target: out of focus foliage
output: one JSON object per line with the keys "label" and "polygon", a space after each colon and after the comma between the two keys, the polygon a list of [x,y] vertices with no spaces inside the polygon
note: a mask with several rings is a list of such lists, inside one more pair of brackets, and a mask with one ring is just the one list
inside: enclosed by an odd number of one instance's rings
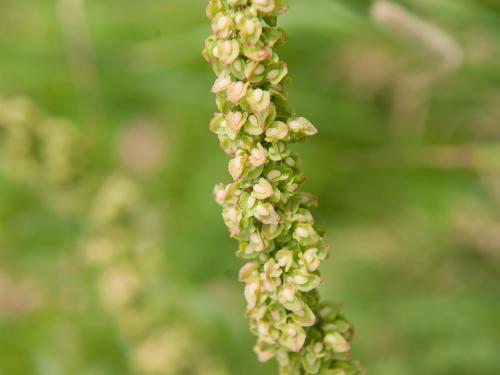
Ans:
{"label": "out of focus foliage", "polygon": [[[1,0],[0,5],[0,333],[0,374],[115,374],[224,375],[275,374],[274,365],[258,365],[251,349],[254,341],[242,316],[244,305],[241,286],[235,279],[241,263],[234,255],[236,245],[229,240],[211,193],[214,182],[227,179],[226,161],[206,126],[214,110],[210,90],[212,74],[199,55],[209,28],[204,15],[205,1]],[[319,220],[333,246],[333,257],[321,269],[326,280],[321,291],[326,298],[345,301],[345,309],[358,330],[353,350],[372,374],[395,375],[500,374],[500,52],[500,9],[495,0],[408,0],[391,3],[384,1],[291,0],[291,9],[282,21],[291,41],[280,51],[294,79],[289,96],[297,111],[314,121],[320,135],[296,149],[303,155],[309,190],[320,196]],[[12,120],[12,98],[27,97],[38,114]]]}

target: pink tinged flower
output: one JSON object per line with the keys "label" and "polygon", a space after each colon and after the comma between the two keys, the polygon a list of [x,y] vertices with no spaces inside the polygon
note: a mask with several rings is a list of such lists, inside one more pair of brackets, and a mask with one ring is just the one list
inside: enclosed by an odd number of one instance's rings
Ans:
{"label": "pink tinged flower", "polygon": [[253,112],[258,113],[262,112],[268,109],[271,103],[271,97],[270,92],[259,88],[249,92],[247,99]]}
{"label": "pink tinged flower", "polygon": [[302,133],[306,135],[311,136],[317,134],[317,129],[310,121],[303,117],[299,117],[289,122],[288,125],[290,129],[290,131],[297,133]]}
{"label": "pink tinged flower", "polygon": [[285,272],[289,270],[293,263],[293,254],[290,250],[286,249],[282,249],[277,252],[276,257],[277,260],[279,265],[285,269]]}
{"label": "pink tinged flower", "polygon": [[239,45],[237,41],[233,39],[234,40],[221,40],[213,50],[213,55],[219,59],[219,61],[226,65],[228,65],[235,61],[238,57],[240,53],[240,49]]}
{"label": "pink tinged flower", "polygon": [[258,281],[253,281],[246,284],[244,291],[245,298],[247,302],[247,310],[249,311],[255,309],[257,303],[260,286]]}
{"label": "pink tinged flower", "polygon": [[223,213],[223,219],[231,234],[232,235],[237,235],[241,232],[240,231],[239,225],[242,217],[242,213],[240,209],[237,207],[233,206],[229,206],[224,208]]}
{"label": "pink tinged flower", "polygon": [[225,117],[226,122],[228,127],[232,130],[237,133],[241,128],[244,124],[246,120],[248,115],[238,111],[239,112],[228,112]]}
{"label": "pink tinged flower", "polygon": [[247,159],[246,156],[236,156],[236,157],[230,160],[228,167],[229,172],[235,181],[239,180],[243,173]]}
{"label": "pink tinged flower", "polygon": [[220,205],[221,205],[224,203],[225,191],[225,186],[222,184],[218,184],[214,187],[213,191],[213,195],[216,202]]}
{"label": "pink tinged flower", "polygon": [[227,38],[230,36],[232,29],[233,23],[231,17],[228,16],[222,13],[218,13],[214,18],[212,21],[212,30],[217,37],[218,38]]}
{"label": "pink tinged flower", "polygon": [[316,321],[316,317],[310,308],[307,304],[303,303],[302,307],[299,311],[293,312],[292,317],[295,322],[303,327],[310,327],[314,325]]}
{"label": "pink tinged flower", "polygon": [[336,332],[332,333],[329,333],[325,336],[324,341],[328,346],[330,346],[333,351],[337,353],[344,353],[349,351],[351,347],[349,343],[340,333]]}
{"label": "pink tinged flower", "polygon": [[245,83],[241,81],[237,81],[230,84],[227,89],[227,94],[228,100],[236,104],[240,102],[247,94],[249,83]]}
{"label": "pink tinged flower", "polygon": [[306,334],[303,328],[293,323],[285,325],[282,335],[280,339],[280,343],[284,346],[290,350],[294,352],[300,352],[304,345],[306,337]]}
{"label": "pink tinged flower", "polygon": [[240,17],[238,20],[238,25],[243,41],[246,46],[252,46],[256,44],[259,40],[262,34],[262,26],[260,20],[257,18],[252,18]]}
{"label": "pink tinged flower", "polygon": [[261,363],[267,362],[272,359],[275,355],[275,350],[274,350],[270,347],[262,345],[262,343],[258,343],[254,348],[254,352],[256,353],[258,359]]}
{"label": "pink tinged flower", "polygon": [[228,73],[227,72],[223,72],[218,76],[213,85],[211,90],[213,94],[217,94],[223,92],[227,90],[231,84],[231,79]]}
{"label": "pink tinged flower", "polygon": [[255,209],[254,215],[257,219],[265,224],[279,224],[280,220],[281,220],[279,215],[276,212],[272,204],[268,203],[259,203]]}
{"label": "pink tinged flower", "polygon": [[259,42],[254,46],[246,48],[245,48],[243,52],[246,57],[253,61],[259,62],[265,60],[272,55],[272,52],[270,48]]}
{"label": "pink tinged flower", "polygon": [[319,267],[320,263],[320,259],[318,255],[319,250],[316,248],[312,248],[307,250],[306,250],[303,255],[303,260],[308,271],[312,272],[316,271]]}
{"label": "pink tinged flower", "polygon": [[250,242],[247,248],[247,251],[254,252],[262,252],[265,248],[264,240],[262,238],[259,233],[255,232],[250,235]]}
{"label": "pink tinged flower", "polygon": [[258,143],[256,148],[252,149],[250,154],[249,161],[252,166],[257,167],[258,167],[265,164],[267,156],[267,152],[265,148],[259,143]]}
{"label": "pink tinged flower", "polygon": [[275,0],[253,0],[252,4],[254,8],[260,12],[265,13],[271,13],[274,11],[275,7]]}
{"label": "pink tinged flower", "polygon": [[274,69],[270,70],[267,74],[267,78],[273,85],[277,85],[285,78],[288,73],[288,69],[287,66],[284,66],[279,69]]}
{"label": "pink tinged flower", "polygon": [[253,262],[248,262],[240,269],[239,274],[239,280],[243,282],[247,282],[252,279],[256,279],[258,276],[258,267],[257,263]]}

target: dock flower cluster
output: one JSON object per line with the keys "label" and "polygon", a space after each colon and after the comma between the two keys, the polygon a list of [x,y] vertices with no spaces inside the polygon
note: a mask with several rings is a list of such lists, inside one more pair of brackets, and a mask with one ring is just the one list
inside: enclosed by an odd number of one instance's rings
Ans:
{"label": "dock flower cluster", "polygon": [[218,109],[209,125],[210,130],[218,136],[222,148],[231,158],[228,169],[233,181],[227,185],[219,184],[214,189],[215,200],[223,207],[222,216],[231,236],[239,241],[238,256],[248,261],[240,270],[239,279],[246,284],[244,292],[247,303],[246,315],[250,322],[251,331],[258,337],[254,350],[261,362],[276,358],[282,375],[322,374],[327,375],[354,375],[365,373],[358,363],[349,359],[350,341],[353,335],[353,328],[336,307],[320,302],[317,290],[321,280],[318,268],[328,254],[329,248],[315,224],[310,208],[316,204],[316,198],[300,190],[306,178],[302,175],[300,158],[290,150],[289,145],[317,133],[316,127],[304,117],[297,116],[288,104],[286,87],[287,65],[279,59],[276,48],[287,40],[285,32],[277,26],[277,17],[287,11],[286,0],[209,0],[207,15],[211,22],[213,35],[207,38],[203,54],[217,76],[212,88]]}
{"label": "dock flower cluster", "polygon": [[10,180],[23,183],[33,188],[58,211],[70,214],[78,211],[85,188],[82,177],[86,166],[81,156],[85,154],[86,146],[81,133],[75,124],[65,119],[52,117],[42,111],[28,98],[23,97],[5,98],[0,97],[0,172]]}
{"label": "dock flower cluster", "polygon": [[[169,318],[177,308],[173,298],[166,299],[164,291],[167,284],[173,289],[172,280],[164,275],[165,267],[162,254],[162,213],[145,200],[141,184],[123,171],[116,171],[102,181],[87,166],[89,154],[81,147],[91,141],[77,126],[65,119],[58,119],[44,113],[28,98],[0,98],[0,173],[4,179],[30,188],[39,195],[53,213],[78,218],[82,231],[77,247],[81,247],[82,256],[96,280],[97,295],[110,317],[116,324],[117,331],[126,348],[130,365],[129,372],[147,375],[170,375],[183,373],[195,375],[229,375],[222,358],[205,349],[196,337],[194,329],[189,325],[195,322]],[[28,312],[36,308],[39,303],[38,290],[31,291],[30,295],[21,295],[14,287],[10,290],[26,300],[19,306]]]}
{"label": "dock flower cluster", "polygon": [[[161,253],[162,214],[145,199],[141,184],[125,173],[117,171],[108,178],[97,191],[89,205],[90,209],[86,222],[86,230],[82,239],[82,250],[86,261],[92,268],[100,301],[116,324],[118,332],[128,348],[130,367],[133,373],[148,375],[168,375],[186,373],[197,375],[228,375],[227,371],[223,362],[218,357],[207,351],[195,339],[193,329],[176,319],[171,320],[166,318],[172,308],[172,302],[166,300],[164,294],[165,264]],[[197,361],[192,361],[192,357],[197,357]]]}
{"label": "dock flower cluster", "polygon": [[41,111],[28,98],[18,97],[19,98],[4,99],[0,98],[0,130],[1,160],[2,168],[10,177],[39,185],[42,179],[53,188],[62,189],[72,186],[78,176],[74,166],[80,163],[79,153],[81,149],[81,138],[75,125],[69,121],[48,116]]}

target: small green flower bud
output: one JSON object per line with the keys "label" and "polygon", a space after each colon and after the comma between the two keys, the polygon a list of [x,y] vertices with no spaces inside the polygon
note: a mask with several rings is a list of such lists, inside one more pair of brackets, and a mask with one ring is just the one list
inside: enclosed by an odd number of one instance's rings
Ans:
{"label": "small green flower bud", "polygon": [[245,63],[243,59],[239,58],[234,61],[230,66],[230,70],[232,75],[238,80],[243,80],[246,78],[245,75]]}
{"label": "small green flower bud", "polygon": [[269,305],[268,313],[270,321],[272,321],[276,327],[280,328],[281,327],[287,322],[287,313],[285,309],[280,304],[276,303]]}
{"label": "small green flower bud", "polygon": [[246,133],[247,133],[251,135],[260,135],[264,133],[265,126],[265,122],[261,120],[258,116],[251,114],[253,115],[250,115],[244,129]]}
{"label": "small green flower bud", "polygon": [[321,361],[317,358],[314,358],[313,356],[308,353],[307,353],[301,358],[302,362],[302,365],[307,372],[307,373],[312,374],[317,374],[319,370],[321,365]]}
{"label": "small green flower bud", "polygon": [[287,271],[289,270],[293,263],[293,254],[291,250],[285,248],[278,251],[276,255],[276,258],[280,266],[284,268],[286,272]]}
{"label": "small green flower bud", "polygon": [[247,65],[245,69],[245,75],[246,79],[253,83],[258,83],[262,81],[264,79],[266,70],[265,66],[261,63],[253,61],[252,61],[247,64]]}
{"label": "small green flower bud", "polygon": [[291,151],[287,148],[285,143],[283,142],[276,142],[278,143],[273,143],[269,149],[268,148],[268,153],[269,159],[270,159],[274,161],[280,161],[286,158],[286,157],[290,155]]}
{"label": "small green flower bud", "polygon": [[222,11],[223,9],[222,1],[220,0],[209,0],[209,2],[206,9],[206,14],[209,19],[214,19],[215,15]]}
{"label": "small green flower bud", "polygon": [[287,38],[286,33],[280,28],[278,28],[266,27],[263,32],[266,45],[270,47],[278,47],[282,44],[286,42]]}
{"label": "small green flower bud", "polygon": [[293,238],[300,244],[303,246],[310,246],[315,244],[319,242],[320,238],[318,234],[310,224],[298,224],[293,234]]}
{"label": "small green flower bud", "polygon": [[320,285],[321,279],[318,275],[308,273],[304,271],[296,271],[292,274],[293,276],[293,280],[296,285],[298,290],[305,292],[307,292],[316,288]]}
{"label": "small green flower bud", "polygon": [[280,224],[270,224],[266,225],[262,225],[262,234],[266,239],[270,240],[274,240],[279,236],[281,235],[284,229],[284,226]]}
{"label": "small green flower bud", "polygon": [[291,315],[294,322],[304,327],[309,327],[313,326],[316,322],[316,318],[309,306],[304,303],[301,310],[295,312]]}
{"label": "small green flower bud", "polygon": [[314,224],[314,219],[310,211],[304,208],[299,208],[295,214],[293,215],[292,220],[297,222],[304,223]]}
{"label": "small green flower bud", "polygon": [[288,73],[288,69],[286,65],[282,65],[282,66],[277,67],[268,71],[266,77],[271,83],[273,85],[277,85],[286,77]]}
{"label": "small green flower bud", "polygon": [[276,169],[272,169],[267,175],[267,179],[271,182],[275,182],[280,181],[283,177],[283,175],[280,170]]}
{"label": "small green flower bud", "polygon": [[303,264],[309,272],[313,272],[316,271],[319,267],[320,263],[320,259],[318,255],[319,250],[316,248],[310,248],[300,255]]}

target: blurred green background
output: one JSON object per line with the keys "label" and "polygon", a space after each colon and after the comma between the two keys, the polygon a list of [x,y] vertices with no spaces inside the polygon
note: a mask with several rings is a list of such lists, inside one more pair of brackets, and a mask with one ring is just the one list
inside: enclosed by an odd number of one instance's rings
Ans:
{"label": "blurred green background", "polygon": [[[242,262],[234,256],[236,244],[229,239],[210,191],[216,182],[228,180],[227,159],[206,127],[215,108],[210,90],[214,75],[199,53],[210,30],[204,15],[205,0],[124,1],[120,0],[0,0],[0,97],[28,97],[48,115],[72,120],[81,136],[83,166],[75,166],[85,189],[62,203],[63,194],[48,194],[35,177],[30,183],[0,172],[0,375],[69,374],[267,375],[277,373],[274,364],[258,364],[252,351],[254,339],[247,330],[242,289],[235,276]],[[298,113],[309,118],[319,129],[319,135],[295,147],[304,157],[308,191],[320,196],[320,207],[315,211],[319,225],[327,230],[334,256],[322,266],[324,298],[342,301],[357,330],[353,351],[373,375],[487,375],[500,373],[500,6],[496,0],[407,0],[396,3],[364,0],[290,0],[290,11],[280,20],[290,39],[280,52],[294,77],[289,96]],[[108,225],[89,224],[110,201],[125,207],[126,220]],[[107,246],[92,248],[96,238],[123,250],[120,257],[100,258]]]}

